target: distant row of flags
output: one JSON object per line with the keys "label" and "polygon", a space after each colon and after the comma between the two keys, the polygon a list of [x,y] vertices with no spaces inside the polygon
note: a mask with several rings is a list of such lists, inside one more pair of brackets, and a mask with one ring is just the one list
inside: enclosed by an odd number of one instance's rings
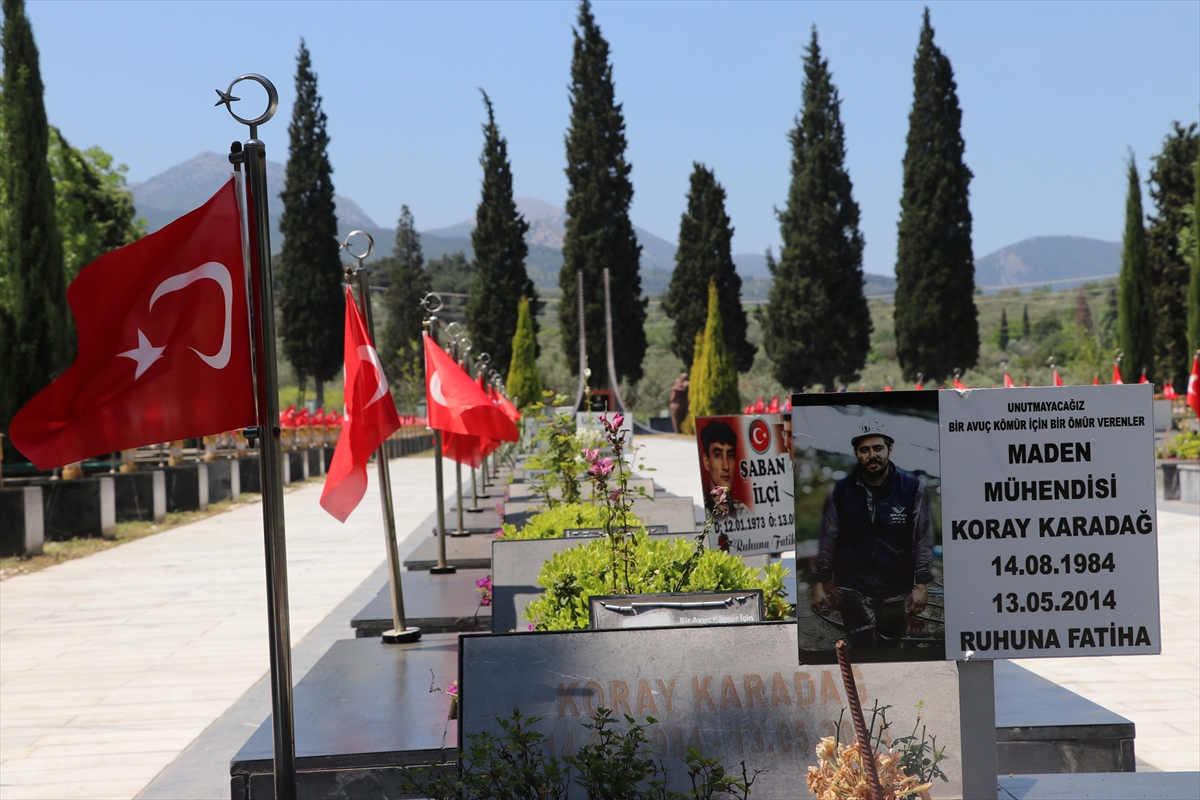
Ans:
{"label": "distant row of flags", "polygon": [[[767,403],[761,395],[756,401],[744,407],[743,414],[754,414],[790,412],[793,408],[789,397],[783,405],[776,395]],[[1188,384],[1186,399],[1187,404],[1200,416],[1200,352],[1195,356]],[[1165,400],[1175,400],[1181,397],[1171,381],[1164,382],[1162,395]],[[1111,385],[1124,385],[1118,363],[1114,363]],[[955,390],[969,389],[956,372],[951,383]],[[1003,388],[1019,388],[1006,370],[1003,377]],[[1052,374],[1053,386],[1062,387],[1064,383],[1057,369],[1053,367]],[[919,376],[914,389],[921,392],[924,388],[923,379]],[[1149,381],[1143,368],[1138,384],[1145,384]],[[894,392],[893,388],[888,380],[883,391]],[[1092,385],[1101,385],[1098,374],[1093,379]],[[860,386],[859,392],[865,392],[865,386]],[[1028,387],[1029,383],[1023,382],[1021,387]]]}

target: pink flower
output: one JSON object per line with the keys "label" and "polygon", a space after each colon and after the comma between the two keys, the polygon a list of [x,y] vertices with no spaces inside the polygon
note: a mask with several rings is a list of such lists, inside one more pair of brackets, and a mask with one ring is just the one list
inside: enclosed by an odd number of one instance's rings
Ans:
{"label": "pink flower", "polygon": [[611,490],[608,494],[609,500],[614,503],[618,502],[624,493],[619,487]]}
{"label": "pink flower", "polygon": [[586,464],[594,464],[600,456],[600,451],[597,449],[590,449],[586,448],[581,451]]}
{"label": "pink flower", "polygon": [[454,680],[448,685],[444,691],[447,694],[453,697],[457,697],[458,693],[458,687],[457,680]]}
{"label": "pink flower", "polygon": [[611,474],[613,469],[613,461],[611,457],[604,457],[606,458],[596,460],[592,465],[589,472],[597,477],[605,477]]}

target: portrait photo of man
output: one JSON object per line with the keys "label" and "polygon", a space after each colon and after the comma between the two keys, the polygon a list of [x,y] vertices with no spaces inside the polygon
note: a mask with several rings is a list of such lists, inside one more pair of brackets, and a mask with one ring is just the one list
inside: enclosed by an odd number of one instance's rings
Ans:
{"label": "portrait photo of man", "polygon": [[944,584],[942,579],[939,438],[935,393],[910,393],[804,396],[799,409],[794,396],[793,429],[796,482],[797,608],[800,654],[816,663],[828,657],[837,639],[844,639],[866,661],[919,660],[939,658],[945,653]]}
{"label": "portrait photo of man", "polygon": [[729,493],[729,511],[726,517],[736,518],[739,514],[747,511],[746,505],[734,495],[735,483],[738,467],[738,438],[733,428],[722,419],[714,419],[707,422],[700,432],[701,456],[701,465],[703,470],[705,503],[706,509],[711,511],[713,507],[712,488],[719,486],[725,488]]}
{"label": "portrait photo of man", "polygon": [[932,573],[933,528],[924,482],[890,462],[894,443],[882,421],[868,420],[850,442],[858,464],[853,472],[837,482],[827,497],[821,523],[812,602],[817,613],[840,609],[849,645],[853,647],[898,646],[908,627],[908,618],[925,610]]}

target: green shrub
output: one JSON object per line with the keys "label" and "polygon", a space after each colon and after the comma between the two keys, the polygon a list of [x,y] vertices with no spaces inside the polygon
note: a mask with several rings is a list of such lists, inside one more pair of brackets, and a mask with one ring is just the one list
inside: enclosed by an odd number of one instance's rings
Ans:
{"label": "green shrub", "polygon": [[1160,452],[1160,457],[1190,460],[1200,459],[1200,433],[1184,431],[1167,441],[1164,450]]}
{"label": "green shrub", "polygon": [[[573,503],[560,505],[532,516],[523,527],[518,530],[514,524],[504,523],[502,527],[504,532],[499,538],[503,540],[516,540],[562,538],[565,528],[601,528],[604,522],[606,511],[603,506],[589,503]],[[643,528],[640,519],[631,515],[630,522],[632,527]]]}
{"label": "green shrub", "polygon": [[[643,532],[635,534],[632,548],[630,585],[633,593],[742,590],[762,589],[767,619],[783,619],[792,611],[785,600],[784,578],[788,571],[780,563],[768,564],[762,577],[739,557],[717,550],[706,550],[696,558],[692,544],[683,539],[652,539]],[[601,538],[556,554],[543,565],[537,584],[547,591],[526,607],[525,616],[539,630],[587,629],[589,622],[588,598],[594,595],[610,595],[613,582],[609,540]]]}

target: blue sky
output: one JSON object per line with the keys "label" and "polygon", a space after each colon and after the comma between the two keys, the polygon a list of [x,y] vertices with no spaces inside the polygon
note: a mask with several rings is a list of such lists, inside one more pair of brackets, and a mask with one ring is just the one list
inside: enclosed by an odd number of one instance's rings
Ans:
{"label": "blue sky", "polygon": [[[576,4],[568,2],[55,2],[27,3],[41,57],[48,116],[75,146],[99,145],[129,166],[130,180],[142,180],[206,150],[223,151],[246,131],[214,105],[215,91],[241,72],[257,71],[272,79],[281,91],[281,113],[259,131],[273,160],[285,161],[297,46],[306,38],[329,119],[335,186],[382,225],[394,226],[401,203],[410,205],[421,230],[453,224],[471,216],[478,201],[483,109],[476,87],[489,91],[512,160],[515,193],[562,205],[566,194],[564,136],[569,117],[568,82]],[[786,135],[799,108],[803,50],[814,23],[843,101],[849,171],[861,209],[866,271],[891,275],[921,3],[598,2],[593,10],[612,50],[617,97],[624,104],[635,191],[633,222],[675,241],[694,159],[712,167],[727,190],[736,252],[760,252],[780,241],[773,209],[786,201],[791,154]],[[1187,123],[1200,117],[1200,2],[930,2],[935,40],[952,61],[963,109],[977,257],[1030,236],[1069,234],[1116,241],[1123,227],[1124,161],[1131,146],[1144,177],[1174,119]]]}

